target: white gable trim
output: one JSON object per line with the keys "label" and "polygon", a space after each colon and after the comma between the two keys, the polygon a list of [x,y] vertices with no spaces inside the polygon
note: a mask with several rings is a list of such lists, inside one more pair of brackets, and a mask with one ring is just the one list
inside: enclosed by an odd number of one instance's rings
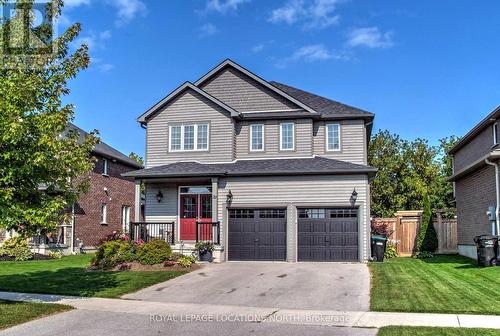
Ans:
{"label": "white gable trim", "polygon": [[278,88],[269,83],[255,74],[244,68],[230,59],[227,59],[221,63],[202,77],[193,84],[199,87],[210,78],[217,73],[227,66],[230,66],[251,78],[281,96],[311,113],[318,114],[317,112],[308,106],[299,101]]}
{"label": "white gable trim", "polygon": [[188,89],[190,89],[196,92],[204,97],[208,99],[230,113],[232,117],[239,117],[240,113],[235,110],[222,102],[196,86],[189,82],[186,82],[180,86],[156,104],[149,109],[136,120],[141,123],[146,123],[147,118],[148,118],[159,110],[163,106],[176,97],[181,93]]}

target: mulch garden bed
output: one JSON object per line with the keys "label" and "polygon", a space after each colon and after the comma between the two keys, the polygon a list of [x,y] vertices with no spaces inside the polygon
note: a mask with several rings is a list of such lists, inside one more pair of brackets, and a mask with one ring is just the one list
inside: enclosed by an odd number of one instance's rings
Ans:
{"label": "mulch garden bed", "polygon": [[[161,271],[183,271],[188,272],[192,271],[197,270],[203,267],[203,265],[195,263],[188,267],[184,267],[177,264],[173,265],[165,266],[164,264],[148,265],[143,265],[139,263],[135,262],[129,262],[131,263],[122,264],[115,267],[108,271],[150,271],[154,272]],[[95,271],[102,271],[102,269],[91,268],[88,270]]]}
{"label": "mulch garden bed", "polygon": [[[52,259],[50,256],[42,254],[36,253],[34,253],[33,258],[30,260],[47,260]],[[13,257],[6,255],[0,255],[0,262],[3,261],[15,261],[15,257]]]}

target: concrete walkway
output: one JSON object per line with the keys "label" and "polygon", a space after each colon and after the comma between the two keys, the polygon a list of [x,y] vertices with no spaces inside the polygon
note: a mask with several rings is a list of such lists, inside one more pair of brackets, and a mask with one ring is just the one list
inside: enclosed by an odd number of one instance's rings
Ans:
{"label": "concrete walkway", "polygon": [[166,322],[170,321],[181,322],[237,322],[274,323],[292,325],[323,326],[360,328],[378,328],[391,325],[445,327],[486,328],[500,329],[500,316],[481,315],[445,314],[398,313],[347,311],[283,309],[268,307],[253,307],[222,305],[153,302],[117,299],[91,298],[74,297],[42,294],[32,294],[5,292],[0,292],[0,299],[16,301],[55,303],[70,305],[80,310],[126,314],[147,315],[150,322]]}

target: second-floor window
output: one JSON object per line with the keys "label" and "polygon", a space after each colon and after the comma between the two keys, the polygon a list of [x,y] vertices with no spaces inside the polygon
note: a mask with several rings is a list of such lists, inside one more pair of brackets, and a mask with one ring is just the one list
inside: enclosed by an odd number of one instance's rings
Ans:
{"label": "second-floor window", "polygon": [[340,125],[338,124],[327,124],[326,127],[326,147],[328,151],[336,151],[340,150]]}
{"label": "second-floor window", "polygon": [[208,150],[209,146],[209,124],[187,124],[185,125],[176,125],[170,126],[170,137],[169,141],[170,147],[170,151],[199,151]]}
{"label": "second-floor window", "polygon": [[262,124],[252,124],[250,127],[250,150],[253,151],[263,151],[264,149],[264,125]]}
{"label": "second-floor window", "polygon": [[294,131],[294,123],[290,123],[286,122],[288,123],[281,123],[280,126],[280,150],[294,150],[294,138],[295,140]]}

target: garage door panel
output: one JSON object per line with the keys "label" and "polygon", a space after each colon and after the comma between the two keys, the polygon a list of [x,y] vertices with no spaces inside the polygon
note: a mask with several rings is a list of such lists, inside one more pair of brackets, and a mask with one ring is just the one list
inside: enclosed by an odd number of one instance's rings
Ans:
{"label": "garage door panel", "polygon": [[[283,261],[286,259],[286,221],[284,209],[230,209],[228,223],[230,233],[228,236],[228,260],[236,260]],[[251,217],[249,218],[237,218],[239,217]]]}
{"label": "garage door panel", "polygon": [[345,209],[327,208],[319,209],[299,209],[298,230],[298,261],[358,261],[358,226],[357,209],[343,208]]}

